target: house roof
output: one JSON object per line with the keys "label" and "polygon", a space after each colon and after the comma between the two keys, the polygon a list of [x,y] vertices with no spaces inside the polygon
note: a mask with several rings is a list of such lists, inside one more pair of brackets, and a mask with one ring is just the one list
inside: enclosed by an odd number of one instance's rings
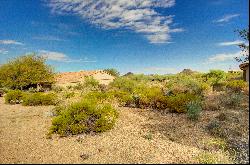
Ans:
{"label": "house roof", "polygon": [[[115,78],[106,72],[102,70],[95,70],[93,71],[87,71],[71,72],[66,72],[60,73],[56,75],[56,82],[61,84],[62,83],[74,83],[83,81],[85,77],[90,76],[92,76],[97,79],[107,79],[107,80]],[[102,75],[101,77],[99,76]]]}
{"label": "house roof", "polygon": [[249,62],[246,62],[239,65],[239,66],[241,70],[246,70],[247,67],[249,67]]}

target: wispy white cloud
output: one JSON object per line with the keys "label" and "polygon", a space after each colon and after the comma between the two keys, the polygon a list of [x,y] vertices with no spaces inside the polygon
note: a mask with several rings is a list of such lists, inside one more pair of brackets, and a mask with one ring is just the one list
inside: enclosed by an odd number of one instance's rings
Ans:
{"label": "wispy white cloud", "polygon": [[52,36],[36,36],[34,37],[33,38],[33,39],[38,40],[51,41],[67,41],[58,37]]}
{"label": "wispy white cloud", "polygon": [[231,53],[223,53],[214,55],[208,58],[206,62],[204,64],[219,62],[228,61],[232,60],[233,61],[235,57],[238,57],[242,56],[242,51],[237,51],[239,52]]}
{"label": "wispy white cloud", "polygon": [[8,54],[8,50],[2,49],[0,49],[0,54],[4,54],[2,55]]}
{"label": "wispy white cloud", "polygon": [[223,16],[223,17],[213,21],[215,22],[213,23],[223,23],[228,22],[234,18],[241,16],[239,15],[241,14],[230,14]]}
{"label": "wispy white cloud", "polygon": [[62,53],[58,52],[44,50],[40,50],[39,52],[40,56],[41,56],[49,60],[58,61],[66,61],[68,58],[68,56]]}
{"label": "wispy white cloud", "polygon": [[238,45],[244,43],[244,42],[240,40],[235,40],[237,41],[224,42],[218,43],[218,46],[227,46]]}
{"label": "wispy white cloud", "polygon": [[59,52],[44,50],[39,50],[38,54],[42,57],[43,57],[49,60],[61,62],[71,63],[72,62],[77,62],[88,63],[95,62],[97,61],[91,60],[86,59],[88,58],[80,59],[71,59],[70,57],[63,53]]}
{"label": "wispy white cloud", "polygon": [[171,7],[175,5],[175,0],[130,0],[132,1],[124,0],[77,0],[73,1],[65,0],[50,0],[48,5],[53,13],[64,14],[72,14],[79,15],[82,19],[86,20],[91,23],[105,29],[113,29],[122,28],[129,29],[142,34],[152,43],[164,43],[168,42],[171,38],[169,33],[174,32],[181,32],[184,30],[180,28],[172,29],[171,30],[170,25],[173,21],[173,15],[168,16],[164,16],[157,12],[154,8],[157,7],[163,8],[167,8]]}
{"label": "wispy white cloud", "polygon": [[0,44],[9,45],[25,45],[23,43],[13,40],[0,40]]}

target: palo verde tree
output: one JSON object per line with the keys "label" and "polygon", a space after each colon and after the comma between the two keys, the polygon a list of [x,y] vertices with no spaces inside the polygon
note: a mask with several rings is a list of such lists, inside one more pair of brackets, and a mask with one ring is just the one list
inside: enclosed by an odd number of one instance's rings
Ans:
{"label": "palo verde tree", "polygon": [[210,70],[209,73],[204,74],[203,77],[207,78],[206,79],[206,81],[210,82],[213,88],[214,91],[214,87],[220,84],[226,77],[226,73],[224,71],[220,70]]}
{"label": "palo verde tree", "polygon": [[120,74],[116,69],[112,68],[110,69],[104,69],[104,71],[115,77],[118,77]]}
{"label": "palo verde tree", "polygon": [[237,31],[239,35],[245,42],[238,45],[241,49],[242,51],[242,55],[244,56],[239,57],[235,57],[236,61],[237,61],[242,63],[249,62],[249,26],[248,28],[241,30],[236,30],[236,33]]}
{"label": "palo verde tree", "polygon": [[34,54],[29,54],[31,55],[27,55],[21,56],[11,60],[5,64],[1,65],[0,68],[0,82],[1,86],[12,89],[23,89],[30,86],[31,85],[35,85],[37,84],[46,82],[47,83],[53,83],[54,81],[54,75],[53,68],[50,66],[45,64],[45,60],[43,57],[37,56]]}

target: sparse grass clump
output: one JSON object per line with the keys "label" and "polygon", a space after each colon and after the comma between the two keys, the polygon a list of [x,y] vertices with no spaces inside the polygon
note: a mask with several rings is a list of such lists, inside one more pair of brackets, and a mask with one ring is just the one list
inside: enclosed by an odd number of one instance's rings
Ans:
{"label": "sparse grass clump", "polygon": [[199,163],[204,164],[222,164],[233,163],[227,158],[222,157],[215,153],[206,152],[202,152],[204,153],[199,154],[197,158],[199,162]]}
{"label": "sparse grass clump", "polygon": [[200,116],[201,110],[202,112],[201,102],[196,101],[192,101],[188,103],[187,106],[187,114],[189,119],[195,121],[193,120],[198,120]]}
{"label": "sparse grass clump", "polygon": [[5,103],[12,104],[18,104],[22,102],[22,100],[24,93],[20,90],[9,90],[5,96]]}
{"label": "sparse grass clump", "polygon": [[62,135],[62,136],[93,132],[103,132],[109,130],[113,127],[118,116],[118,115],[117,111],[113,108],[112,108],[110,104],[97,104],[96,100],[83,99],[85,100],[75,103],[74,103],[66,107],[62,111],[62,107],[58,109],[58,116],[55,117],[52,122],[52,126],[50,130],[51,133],[56,133]]}
{"label": "sparse grass clump", "polygon": [[25,93],[23,96],[23,100],[22,105],[26,106],[30,106],[47,105],[55,105],[56,103],[56,95],[52,93],[47,93],[49,94],[39,92],[37,93]]}
{"label": "sparse grass clump", "polygon": [[232,108],[240,107],[241,104],[243,100],[243,94],[240,92],[226,92],[226,93],[221,95],[220,100],[221,100],[221,104],[227,107]]}
{"label": "sparse grass clump", "polygon": [[67,99],[71,98],[75,96],[75,92],[67,92],[65,93],[64,93],[63,97]]}

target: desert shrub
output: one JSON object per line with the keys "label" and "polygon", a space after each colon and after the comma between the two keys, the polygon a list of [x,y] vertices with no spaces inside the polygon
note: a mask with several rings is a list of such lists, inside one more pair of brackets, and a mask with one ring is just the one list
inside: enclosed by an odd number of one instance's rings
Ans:
{"label": "desert shrub", "polygon": [[108,91],[109,95],[113,96],[113,98],[115,98],[121,106],[129,106],[133,103],[133,99],[132,94],[129,93],[124,91],[116,90],[110,90],[112,91]]}
{"label": "desert shrub", "polygon": [[195,95],[203,96],[205,92],[205,91],[209,90],[209,84],[207,83],[196,80],[191,77],[185,76],[181,76],[181,78],[172,80],[169,82],[168,82],[166,86],[169,91],[170,89],[173,94],[184,93],[191,93]]}
{"label": "desert shrub", "polygon": [[155,86],[149,87],[145,85],[139,85],[135,90],[136,95],[133,95],[134,100],[137,107],[144,108],[150,108],[161,109],[165,109],[167,105],[166,97],[163,94],[163,90],[162,92],[161,88]]}
{"label": "desert shrub", "polygon": [[63,87],[59,86],[53,85],[52,88],[53,91],[57,93],[61,92],[65,89]]}
{"label": "desert shrub", "polygon": [[84,82],[84,86],[88,88],[94,88],[94,89],[98,88],[99,82],[91,76],[87,76],[86,78],[85,76]]}
{"label": "desert shrub", "polygon": [[84,97],[84,99],[93,100],[98,101],[96,102],[101,102],[106,101],[104,100],[111,101],[113,99],[113,95],[112,94],[107,92],[102,92],[95,91],[87,93]]}
{"label": "desert shrub", "polygon": [[67,99],[70,98],[71,98],[75,96],[75,92],[68,92],[64,93],[63,97]]}
{"label": "desert shrub", "polygon": [[99,84],[98,87],[100,90],[100,91],[105,92],[109,91],[108,90],[108,85],[103,84]]}
{"label": "desert shrub", "polygon": [[243,94],[240,92],[227,92],[224,94],[222,94],[220,98],[221,104],[230,108],[235,108],[240,106],[243,100]]}
{"label": "desert shrub", "polygon": [[2,89],[0,89],[0,97],[2,97],[4,93],[4,90]]}
{"label": "desert shrub", "polygon": [[46,105],[55,105],[56,103],[56,98],[55,94],[51,93],[46,94],[44,93],[39,92],[37,93],[25,93],[23,96],[23,100],[22,105],[27,106]]}
{"label": "desert shrub", "polygon": [[111,88],[115,88],[114,89],[122,91],[131,93],[131,95],[134,91],[136,84],[137,84],[139,83],[135,81],[130,79],[127,77],[120,77],[116,78],[112,83],[110,83]]}
{"label": "desert shrub", "polygon": [[170,108],[170,111],[180,113],[186,112],[187,110],[187,104],[192,101],[196,101],[201,99],[200,97],[193,94],[187,93],[178,93],[180,94],[172,95],[167,97],[167,107]]}
{"label": "desert shrub", "polygon": [[201,108],[209,111],[213,111],[220,110],[221,106],[222,106],[221,103],[221,95],[215,94],[211,95],[209,95],[205,97],[202,105],[203,108]]}
{"label": "desert shrub", "polygon": [[239,92],[243,90],[243,89],[247,87],[247,83],[245,81],[241,80],[233,80],[226,83],[226,88],[230,90],[235,92]]}
{"label": "desert shrub", "polygon": [[208,152],[204,152],[200,154],[197,157],[198,160],[200,164],[230,164],[233,162],[231,162],[226,158],[221,159],[217,154]]}
{"label": "desert shrub", "polygon": [[198,119],[200,116],[201,110],[202,112],[201,102],[200,102],[196,100],[197,101],[192,101],[187,104],[187,114],[189,119],[192,120],[198,120]]}
{"label": "desert shrub", "polygon": [[62,104],[56,106],[52,109],[52,113],[56,116],[60,115],[61,112],[66,109],[66,106],[64,105],[60,105]]}
{"label": "desert shrub", "polygon": [[24,93],[20,90],[9,90],[7,94],[5,96],[5,103],[14,104],[18,104],[22,102],[23,97]]}
{"label": "desert shrub", "polygon": [[67,107],[63,110],[60,110],[59,115],[52,119],[52,127],[50,128],[50,132],[53,133],[57,133],[64,136],[66,135],[93,132],[103,132],[109,130],[113,127],[118,116],[118,114],[116,110],[112,108],[110,104],[99,104],[94,100],[85,99],[85,100],[75,103],[74,103]]}
{"label": "desert shrub", "polygon": [[85,88],[84,84],[82,83],[78,83],[75,85],[71,87],[75,90],[81,90]]}

